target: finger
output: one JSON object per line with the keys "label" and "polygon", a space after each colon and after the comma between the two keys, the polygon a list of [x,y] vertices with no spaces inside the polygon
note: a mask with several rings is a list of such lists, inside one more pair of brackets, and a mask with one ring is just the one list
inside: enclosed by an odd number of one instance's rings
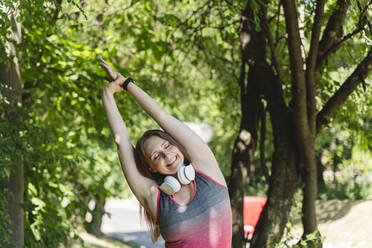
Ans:
{"label": "finger", "polygon": [[106,67],[110,67],[110,66],[105,60],[101,59],[100,62],[101,60],[101,64],[105,65]]}
{"label": "finger", "polygon": [[111,68],[110,69],[109,65],[105,64],[104,65],[103,63],[99,65],[106,70],[108,72],[109,72]]}
{"label": "finger", "polygon": [[116,80],[113,81],[116,83],[117,83],[122,87],[125,80],[125,79],[123,76],[122,79],[119,75]]}
{"label": "finger", "polygon": [[101,56],[99,59],[102,63],[106,63],[107,65],[107,63]]}

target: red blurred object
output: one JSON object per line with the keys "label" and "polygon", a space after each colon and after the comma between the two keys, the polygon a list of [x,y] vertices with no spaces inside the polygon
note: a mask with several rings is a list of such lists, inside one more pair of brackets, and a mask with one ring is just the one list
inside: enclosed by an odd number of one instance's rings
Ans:
{"label": "red blurred object", "polygon": [[267,199],[265,197],[249,196],[244,196],[243,211],[243,213],[244,235],[246,239],[250,240],[252,237],[257,223],[263,208],[266,203]]}

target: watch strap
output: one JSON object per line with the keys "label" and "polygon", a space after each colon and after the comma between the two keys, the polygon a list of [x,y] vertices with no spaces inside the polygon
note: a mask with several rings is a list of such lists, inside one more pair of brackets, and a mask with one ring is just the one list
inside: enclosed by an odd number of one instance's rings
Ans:
{"label": "watch strap", "polygon": [[127,90],[127,87],[129,83],[134,83],[134,80],[132,78],[128,77],[124,82],[122,87],[126,90]]}

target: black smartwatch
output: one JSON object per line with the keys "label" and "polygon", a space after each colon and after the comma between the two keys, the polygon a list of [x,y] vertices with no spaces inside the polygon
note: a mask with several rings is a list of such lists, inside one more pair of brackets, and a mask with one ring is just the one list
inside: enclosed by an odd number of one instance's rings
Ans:
{"label": "black smartwatch", "polygon": [[127,89],[127,87],[129,83],[134,83],[134,80],[133,79],[129,77],[130,78],[127,78],[124,82],[122,86],[126,91]]}

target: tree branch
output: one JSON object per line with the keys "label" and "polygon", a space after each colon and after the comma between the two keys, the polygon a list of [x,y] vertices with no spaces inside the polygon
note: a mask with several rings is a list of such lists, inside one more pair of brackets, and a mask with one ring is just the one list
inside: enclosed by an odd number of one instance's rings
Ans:
{"label": "tree branch", "polygon": [[[344,42],[351,38],[355,35],[365,30],[365,26],[364,28],[362,22],[368,8],[372,3],[372,0],[371,0],[364,6],[363,10],[361,7],[358,1],[358,6],[361,12],[360,13],[359,19],[358,21],[357,28],[343,37],[339,40],[331,45],[327,51],[321,56],[323,57],[318,58],[318,61],[323,61],[331,54],[336,52],[341,46]],[[367,19],[367,23],[369,24],[369,22]]]}
{"label": "tree branch", "polygon": [[[286,27],[288,35],[288,45],[290,57],[290,67],[291,67],[293,86],[294,84],[295,95],[299,95],[296,93],[306,93],[304,72],[303,69],[304,62],[302,58],[301,51],[301,38],[299,33],[299,29],[297,13],[296,7],[294,1],[288,0],[283,0],[284,11],[285,15],[286,23]],[[305,94],[301,94],[297,97],[303,97],[300,102],[296,103],[306,103]],[[305,109],[304,113],[307,111]]]}
{"label": "tree branch", "polygon": [[343,43],[354,36],[355,35],[359,33],[365,29],[359,27],[358,28],[348,34],[341,39],[336,43],[332,45],[320,59],[320,60],[324,60],[331,54],[335,52],[341,47],[342,43]]}
{"label": "tree branch", "polygon": [[314,73],[314,69],[316,65],[316,60],[318,52],[319,44],[319,39],[323,20],[325,0],[320,0],[318,1],[317,2],[316,11],[312,31],[310,48],[307,61],[307,72],[312,73]]}
{"label": "tree branch", "polygon": [[280,40],[279,35],[279,30],[280,16],[281,4],[282,6],[281,0],[278,5],[277,14],[278,12],[277,18],[276,25],[275,38],[277,44],[278,40]]}
{"label": "tree branch", "polygon": [[331,118],[333,118],[338,110],[345,102],[349,96],[356,88],[368,75],[372,70],[372,46],[367,55],[354,71],[347,79],[343,84],[328,101],[324,106],[322,110],[318,113],[317,120],[317,133],[321,132],[321,128],[329,122]]}
{"label": "tree branch", "polygon": [[306,84],[308,115],[309,125],[311,132],[315,138],[316,124],[316,108],[315,104],[316,86],[316,77],[315,73],[316,61],[319,45],[319,39],[322,25],[323,21],[325,0],[318,0],[317,2],[315,16],[312,31],[310,48],[307,60],[306,73]]}
{"label": "tree branch", "polygon": [[329,48],[332,46],[340,34],[342,30],[342,22],[346,15],[346,12],[350,4],[350,0],[338,0],[337,3],[338,8],[334,11],[329,20],[324,31],[322,38],[319,44],[319,48],[317,57],[316,70],[316,71],[320,71],[323,67],[324,61],[326,58],[324,56]]}
{"label": "tree branch", "polygon": [[308,123],[306,102],[306,89],[305,74],[303,68],[304,62],[302,58],[301,49],[301,39],[299,31],[298,19],[297,14],[297,10],[294,1],[288,0],[283,0],[284,11],[287,31],[288,35],[288,46],[290,58],[290,63],[292,82],[292,90],[294,106],[294,120],[298,133],[296,133],[298,143],[300,147],[300,152],[305,152],[304,142],[308,136]]}
{"label": "tree branch", "polygon": [[59,7],[56,6],[55,12],[54,11],[53,18],[52,18],[54,25],[58,19],[58,17],[60,10],[59,12],[62,2],[62,0],[57,0],[56,3],[57,6],[58,4]]}
{"label": "tree branch", "polygon": [[359,19],[359,25],[362,19],[366,13],[369,7],[369,5],[371,5],[372,4],[372,0],[370,0],[365,6],[363,9],[361,8],[360,3],[361,2],[357,1],[358,7],[361,11]]}
{"label": "tree branch", "polygon": [[273,64],[275,69],[277,73],[278,78],[277,83],[279,83],[279,87],[283,87],[281,86],[282,82],[282,74],[278,55],[276,51],[276,47],[275,46],[273,37],[271,32],[270,27],[266,18],[266,7],[261,5],[261,10],[263,13],[264,14],[260,15],[260,19],[263,26],[264,27],[262,27],[266,37],[267,37],[271,53]]}

